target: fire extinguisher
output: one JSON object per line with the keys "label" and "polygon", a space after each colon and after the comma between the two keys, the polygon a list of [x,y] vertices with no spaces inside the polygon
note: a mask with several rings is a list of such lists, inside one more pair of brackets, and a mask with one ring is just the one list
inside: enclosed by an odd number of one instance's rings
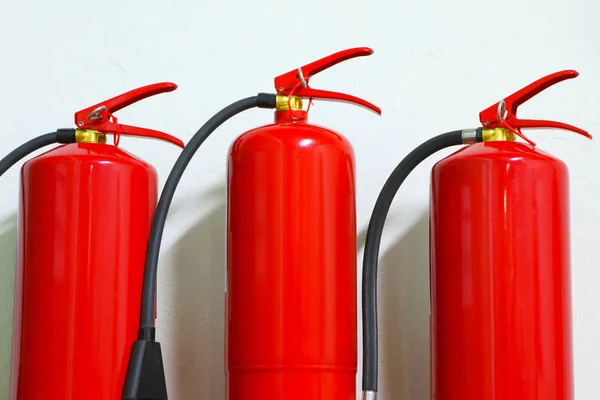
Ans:
{"label": "fire extinguisher", "polygon": [[308,84],[312,76],[340,62],[374,53],[370,48],[355,48],[339,52],[275,78],[276,94],[263,93],[232,103],[214,116],[190,139],[169,175],[157,207],[149,239],[139,336],[130,356],[130,367],[124,393],[125,400],[167,399],[164,381],[160,344],[155,339],[155,297],[159,248],[168,210],[178,183],[187,165],[204,140],[220,125],[238,113],[255,107],[275,109],[274,123],[244,133],[232,144],[228,158],[228,179],[226,333],[227,399],[232,400],[326,399],[339,400],[354,400],[357,363],[356,284],[356,249],[354,155],[350,143],[342,135],[327,128],[309,124],[302,98],[332,100],[357,104],[380,114],[380,108],[356,97],[312,88]]}
{"label": "fire extinguisher", "polygon": [[315,74],[343,60],[372,53],[371,49],[355,49],[330,56],[275,78],[275,85],[279,94],[274,123],[251,130],[241,135],[231,146],[228,163],[228,220],[226,318],[227,350],[227,398],[231,400],[327,399],[336,400],[356,400],[357,341],[356,242],[354,153],[351,145],[342,135],[327,128],[308,123],[301,98],[319,98],[348,101],[381,113],[378,107],[351,96],[312,89],[305,83]]}
{"label": "fire extinguisher", "polygon": [[[127,354],[136,338],[146,245],[157,197],[157,173],[150,164],[117,146],[120,134],[161,139],[183,148],[183,141],[162,132],[120,124],[112,113],[147,97],[177,89],[174,83],[158,83],[133,90],[75,113],[75,129],[62,129],[29,142],[13,152],[2,161],[3,172],[21,158],[46,145],[57,142],[61,145],[27,161],[21,171],[12,363],[10,398],[14,400],[54,399],[58,400],[73,399],[107,400],[120,398],[127,368]],[[114,146],[105,142],[108,133],[114,134]]]}
{"label": "fire extinguisher", "polygon": [[[364,328],[363,400],[374,400],[377,392],[377,274],[378,254],[385,218],[394,197],[405,178],[420,162],[441,149],[462,144],[467,145],[435,164],[431,174],[430,204],[431,398],[439,400],[520,399],[573,400],[570,267],[569,188],[567,167],[561,160],[541,150],[520,131],[525,128],[552,128],[572,131],[592,139],[586,131],[560,122],[517,119],[518,106],[554,84],[579,75],[576,71],[568,70],[548,75],[479,113],[482,127],[450,132],[432,138],[411,152],[390,175],[377,199],[368,228],[363,265],[363,310]],[[515,140],[518,135],[526,143]]]}

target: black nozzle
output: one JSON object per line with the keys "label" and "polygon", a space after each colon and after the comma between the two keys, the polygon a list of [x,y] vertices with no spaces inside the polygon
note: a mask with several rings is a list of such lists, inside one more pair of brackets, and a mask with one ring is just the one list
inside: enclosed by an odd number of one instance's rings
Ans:
{"label": "black nozzle", "polygon": [[124,400],[168,400],[164,367],[160,343],[146,340],[137,340],[133,345],[122,398]]}

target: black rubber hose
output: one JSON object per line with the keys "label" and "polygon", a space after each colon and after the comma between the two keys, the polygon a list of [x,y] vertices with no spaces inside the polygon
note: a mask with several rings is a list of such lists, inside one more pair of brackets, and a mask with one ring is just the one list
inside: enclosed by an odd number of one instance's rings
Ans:
{"label": "black rubber hose", "polygon": [[[378,384],[378,337],[377,314],[377,274],[379,250],[383,229],[387,215],[393,200],[400,187],[409,174],[424,160],[438,151],[448,147],[463,144],[463,130],[458,130],[439,135],[423,143],[406,156],[388,178],[379,195],[370,220],[366,238],[363,262],[362,283],[363,349],[363,392],[377,392]],[[482,140],[482,130],[478,128],[473,142]]]}
{"label": "black rubber hose", "polygon": [[34,138],[18,147],[6,156],[0,161],[0,177],[10,168],[15,164],[28,155],[46,146],[57,143],[75,143],[75,129],[60,129],[55,132],[48,133]]}
{"label": "black rubber hose", "polygon": [[142,298],[140,328],[138,335],[140,340],[155,341],[155,330],[154,326],[155,316],[155,300],[159,253],[167,215],[178,184],[187,166],[198,149],[209,135],[222,124],[234,116],[246,110],[257,107],[274,109],[276,105],[276,94],[261,93],[260,94],[240,100],[229,105],[216,114],[201,127],[190,140],[181,153],[170,173],[163,189],[153,218],[148,244],[145,265]]}

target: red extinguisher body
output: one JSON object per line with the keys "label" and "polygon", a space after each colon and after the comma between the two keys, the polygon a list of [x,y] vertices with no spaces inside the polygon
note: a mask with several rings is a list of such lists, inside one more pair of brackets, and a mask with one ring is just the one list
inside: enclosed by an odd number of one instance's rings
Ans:
{"label": "red extinguisher body", "polygon": [[98,143],[77,143],[57,147],[27,162],[22,169],[18,235],[18,251],[11,395],[11,400],[63,400],[67,399],[116,400],[121,396],[131,346],[137,337],[145,255],[151,220],[157,197],[157,174],[152,166],[115,146]]}
{"label": "red extinguisher body", "polygon": [[231,400],[355,400],[357,359],[355,173],[354,153],[350,144],[343,136],[329,129],[309,124],[305,119],[292,116],[291,111],[277,111],[275,124],[254,129],[240,136],[232,145],[228,162],[228,217],[226,342],[227,398]]}
{"label": "red extinguisher body", "polygon": [[431,250],[432,398],[438,400],[490,400],[494,399],[545,400],[573,400],[568,170],[563,162],[528,144],[506,141],[493,141],[468,146],[437,163],[432,170],[431,201]]}

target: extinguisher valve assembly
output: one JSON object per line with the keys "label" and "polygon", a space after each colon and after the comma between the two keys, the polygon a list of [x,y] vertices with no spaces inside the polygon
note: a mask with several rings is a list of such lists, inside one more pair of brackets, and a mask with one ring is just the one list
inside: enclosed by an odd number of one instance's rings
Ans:
{"label": "extinguisher valve assembly", "polygon": [[175,90],[178,86],[171,83],[158,83],[135,89],[75,113],[75,119],[76,129],[71,128],[59,129],[55,132],[42,135],[23,144],[0,160],[0,177],[16,163],[33,152],[51,144],[86,143],[106,143],[105,134],[110,133],[115,134],[115,144],[118,144],[119,134],[149,137],[165,140],[181,147],[185,146],[182,141],[168,134],[154,130],[119,124],[116,117],[112,113],[150,96]]}
{"label": "extinguisher valve assembly", "polygon": [[[207,138],[220,126],[231,118],[244,111],[255,108],[275,109],[279,111],[287,110],[296,112],[302,105],[301,98],[333,100],[355,103],[381,114],[380,108],[357,97],[339,93],[309,88],[308,83],[312,76],[340,62],[356,57],[369,55],[374,52],[368,48],[355,48],[339,52],[277,77],[274,81],[276,94],[263,93],[242,99],[229,105],[210,118],[191,138],[178,158],[165,183],[153,217],[147,249],[142,297],[140,326],[138,334],[138,341],[133,345],[123,396],[123,400],[166,400],[167,396],[159,344],[155,342],[155,307],[157,280],[158,261],[162,237],[169,208],[182,175],[196,152]],[[162,383],[157,385],[159,379]]]}
{"label": "extinguisher valve assembly", "polygon": [[168,82],[162,82],[141,87],[112,98],[82,110],[75,113],[75,123],[77,127],[77,142],[88,142],[105,143],[105,134],[109,133],[115,135],[115,144],[118,144],[120,135],[125,135],[158,139],[166,141],[176,145],[180,147],[184,147],[184,143],[179,139],[168,134],[155,130],[120,124],[113,113],[141,100],[159,94],[173,91],[178,88],[176,84]]}
{"label": "extinguisher valve assembly", "polygon": [[571,70],[564,70],[546,76],[532,83],[493,105],[482,111],[479,115],[481,123],[486,132],[486,137],[490,140],[496,140],[501,137],[511,140],[509,136],[493,130],[497,128],[505,128],[530,144],[535,147],[535,143],[530,140],[522,134],[521,129],[525,128],[542,129],[540,128],[568,130],[583,135],[591,140],[591,135],[587,132],[575,126],[555,121],[521,119],[517,118],[517,110],[520,105],[551,86],[567,79],[571,79],[575,78],[579,75],[577,71]]}
{"label": "extinguisher valve assembly", "polygon": [[453,131],[435,137],[422,144],[407,155],[391,174],[385,183],[379,195],[373,210],[367,232],[363,262],[362,291],[363,341],[363,400],[372,400],[376,398],[378,378],[377,273],[379,249],[386,217],[395,195],[406,178],[421,162],[438,151],[449,147],[463,144],[468,145],[480,142],[503,141],[515,141],[517,136],[523,139],[530,145],[535,146],[533,142],[525,137],[521,132],[521,128],[551,128],[569,130],[591,139],[590,133],[574,126],[554,121],[518,119],[516,115],[518,106],[549,87],[566,79],[573,78],[579,74],[575,71],[569,70],[555,73],[538,80],[482,111],[479,116],[482,126],[478,128]]}
{"label": "extinguisher valve assembly", "polygon": [[[294,96],[302,98],[338,101],[355,104],[370,110],[381,115],[381,109],[375,105],[360,98],[347,94],[317,89],[311,88],[308,83],[312,77],[320,72],[332,67],[339,63],[353,58],[372,55],[374,53],[372,49],[365,47],[360,47],[341,51],[290,71],[275,78],[275,86],[278,96],[284,95],[291,100]],[[281,104],[281,98],[278,103]]]}

